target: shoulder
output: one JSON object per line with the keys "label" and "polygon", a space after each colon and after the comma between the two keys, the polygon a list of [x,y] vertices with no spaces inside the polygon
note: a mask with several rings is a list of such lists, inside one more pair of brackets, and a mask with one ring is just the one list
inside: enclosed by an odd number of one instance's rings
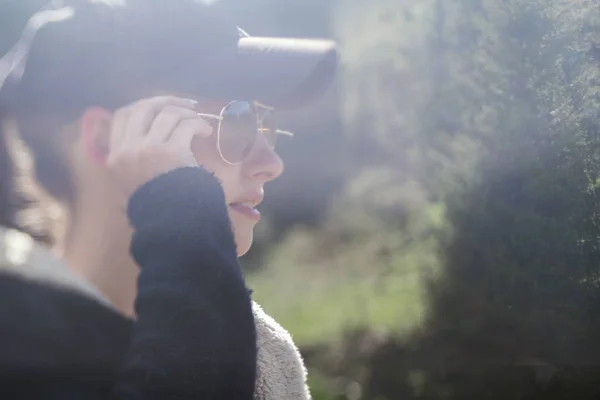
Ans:
{"label": "shoulder", "polygon": [[13,371],[48,372],[58,374],[67,367],[72,375],[77,371],[97,370],[112,371],[125,350],[131,322],[104,304],[105,300],[88,284],[74,274],[44,248],[38,245],[29,237],[19,232],[0,228],[0,340],[4,350],[0,356],[0,368]]}
{"label": "shoulder", "polygon": [[253,307],[257,333],[258,355],[257,381],[255,398],[263,400],[277,399],[294,400],[303,400],[311,398],[306,384],[306,369],[299,351],[294,343],[291,334],[286,330],[264,311],[261,306],[254,302]]}
{"label": "shoulder", "polygon": [[61,262],[52,255],[49,249],[36,243],[30,236],[18,231],[0,227],[0,276],[10,276],[27,282],[76,293],[92,298],[106,306],[111,305],[94,287],[81,277],[75,274]]}

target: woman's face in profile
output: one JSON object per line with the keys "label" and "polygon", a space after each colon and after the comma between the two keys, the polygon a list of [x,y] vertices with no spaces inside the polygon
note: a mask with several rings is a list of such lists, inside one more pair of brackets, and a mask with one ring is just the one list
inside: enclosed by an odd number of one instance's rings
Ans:
{"label": "woman's face in profile", "polygon": [[[222,159],[217,147],[217,129],[208,139],[195,139],[192,144],[193,154],[200,165],[213,172],[221,182],[224,190],[239,256],[245,254],[252,244],[254,227],[261,218],[255,207],[261,202],[264,196],[264,184],[280,176],[283,171],[283,162],[264,135],[259,134],[243,160],[239,163],[233,165]],[[225,103],[199,105],[198,112],[218,115]]]}

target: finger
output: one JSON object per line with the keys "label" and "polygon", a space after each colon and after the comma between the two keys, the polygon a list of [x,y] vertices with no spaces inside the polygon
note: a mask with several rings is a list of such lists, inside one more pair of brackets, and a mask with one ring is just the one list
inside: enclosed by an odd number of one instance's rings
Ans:
{"label": "finger", "polygon": [[191,149],[191,144],[194,137],[206,138],[212,135],[213,129],[210,125],[201,119],[196,118],[194,119],[187,119],[180,122],[175,128],[166,142],[168,145],[181,146],[187,146]]}
{"label": "finger", "polygon": [[178,125],[189,120],[197,119],[196,112],[186,108],[171,106],[167,106],[163,109],[162,109],[154,120],[145,138],[146,142],[159,143],[167,141]]}
{"label": "finger", "polygon": [[192,151],[191,145],[194,137],[196,136],[196,132],[188,126],[176,129],[173,133],[170,139],[166,145],[168,146],[181,157],[186,160],[187,164],[190,166],[197,166],[198,164]]}
{"label": "finger", "polygon": [[192,141],[196,136],[205,137],[210,136],[212,128],[202,121],[194,120],[187,120],[179,124],[172,134],[167,143],[170,146],[178,148],[191,153],[192,149]]}
{"label": "finger", "polygon": [[155,118],[164,107],[171,106],[185,108],[193,110],[197,104],[194,100],[178,98],[171,96],[161,96],[142,100],[132,106],[131,114],[126,127],[126,136],[128,141],[137,142],[147,134]]}
{"label": "finger", "polygon": [[113,115],[111,123],[111,127],[109,141],[109,151],[115,151],[121,146],[125,139],[126,131],[126,127],[129,116],[130,108],[123,108],[116,111]]}
{"label": "finger", "polygon": [[209,137],[213,134],[214,130],[213,126],[203,119],[198,117],[194,117],[196,118],[183,120],[180,125],[184,128],[190,129],[195,132],[195,135],[201,138],[205,138]]}

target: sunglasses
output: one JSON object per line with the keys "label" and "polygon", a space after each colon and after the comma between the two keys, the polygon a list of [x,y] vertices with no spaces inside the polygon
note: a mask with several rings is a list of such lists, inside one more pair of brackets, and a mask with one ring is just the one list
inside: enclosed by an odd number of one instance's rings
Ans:
{"label": "sunglasses", "polygon": [[201,117],[216,122],[217,148],[220,156],[225,163],[232,165],[239,165],[247,158],[260,134],[264,137],[271,148],[275,148],[278,135],[293,136],[291,132],[275,129],[274,108],[256,102],[252,102],[235,100],[225,105],[218,115],[214,114],[197,113]]}

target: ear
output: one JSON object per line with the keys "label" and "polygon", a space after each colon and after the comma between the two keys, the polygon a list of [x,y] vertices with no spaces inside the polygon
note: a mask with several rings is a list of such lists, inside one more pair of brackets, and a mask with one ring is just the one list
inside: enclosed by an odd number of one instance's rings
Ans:
{"label": "ear", "polygon": [[80,129],[84,151],[87,157],[94,163],[104,165],[109,152],[109,144],[112,115],[108,110],[100,107],[93,107],[85,110],[80,119]]}

